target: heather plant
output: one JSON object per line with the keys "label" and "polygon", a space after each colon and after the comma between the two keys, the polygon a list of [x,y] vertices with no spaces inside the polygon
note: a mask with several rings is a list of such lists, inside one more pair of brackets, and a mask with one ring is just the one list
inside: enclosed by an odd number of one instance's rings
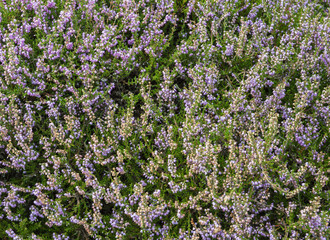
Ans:
{"label": "heather plant", "polygon": [[330,239],[330,144],[329,140],[330,118],[330,29],[329,0],[306,1],[190,0],[69,0],[3,0],[0,4],[0,239]]}

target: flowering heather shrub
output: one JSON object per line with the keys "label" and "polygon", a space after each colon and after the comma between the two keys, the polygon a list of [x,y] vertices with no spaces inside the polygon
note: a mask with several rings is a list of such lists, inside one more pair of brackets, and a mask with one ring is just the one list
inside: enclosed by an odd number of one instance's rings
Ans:
{"label": "flowering heather shrub", "polygon": [[326,0],[285,0],[279,1],[263,0],[202,0],[98,0],[1,0],[0,6],[0,239],[330,239],[330,138],[330,2]]}

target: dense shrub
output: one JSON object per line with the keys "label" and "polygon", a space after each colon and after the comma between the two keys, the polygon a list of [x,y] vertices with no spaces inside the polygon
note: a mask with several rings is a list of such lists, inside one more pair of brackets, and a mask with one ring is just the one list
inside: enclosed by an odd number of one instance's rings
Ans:
{"label": "dense shrub", "polygon": [[307,0],[255,1],[239,0],[102,0],[2,0],[0,6],[0,239],[329,239],[330,205],[330,144],[329,140],[330,116],[330,26],[329,1]]}

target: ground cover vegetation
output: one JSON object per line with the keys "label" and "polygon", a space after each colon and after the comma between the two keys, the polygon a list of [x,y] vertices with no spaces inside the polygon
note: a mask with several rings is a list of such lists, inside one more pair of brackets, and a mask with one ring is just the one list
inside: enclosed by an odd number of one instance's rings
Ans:
{"label": "ground cover vegetation", "polygon": [[329,139],[330,119],[330,17],[328,0],[174,0],[1,0],[0,8],[0,239],[330,239],[330,233],[330,143]]}

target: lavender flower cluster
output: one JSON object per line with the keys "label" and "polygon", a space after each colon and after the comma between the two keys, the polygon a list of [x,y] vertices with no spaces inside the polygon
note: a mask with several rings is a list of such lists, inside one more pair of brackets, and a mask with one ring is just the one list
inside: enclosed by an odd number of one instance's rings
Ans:
{"label": "lavender flower cluster", "polygon": [[202,0],[1,0],[0,8],[0,239],[275,239],[330,239],[330,234],[330,79],[330,0]]}

